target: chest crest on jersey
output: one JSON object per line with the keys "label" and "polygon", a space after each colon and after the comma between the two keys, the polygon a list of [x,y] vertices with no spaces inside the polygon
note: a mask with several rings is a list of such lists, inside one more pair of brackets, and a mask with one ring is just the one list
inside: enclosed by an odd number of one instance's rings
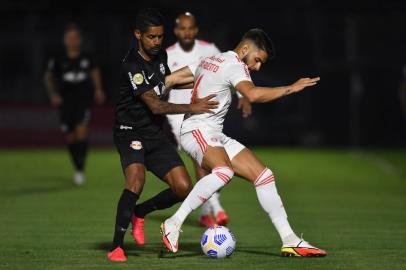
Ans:
{"label": "chest crest on jersey", "polygon": [[165,67],[162,62],[161,64],[160,62],[160,71],[164,76],[165,72]]}

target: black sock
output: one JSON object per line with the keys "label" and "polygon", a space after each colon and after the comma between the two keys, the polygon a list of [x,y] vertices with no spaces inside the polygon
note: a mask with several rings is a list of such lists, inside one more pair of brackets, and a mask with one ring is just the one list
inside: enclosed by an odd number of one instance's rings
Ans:
{"label": "black sock", "polygon": [[140,204],[135,206],[134,212],[135,216],[142,218],[143,218],[148,214],[156,210],[159,210],[168,208],[172,206],[177,203],[183,201],[170,189],[166,189],[158,194],[152,198],[148,200],[147,200]]}
{"label": "black sock", "polygon": [[119,200],[117,207],[115,228],[113,242],[111,251],[118,247],[123,245],[124,237],[129,224],[133,213],[136,200],[139,198],[139,195],[128,190],[124,189]]}
{"label": "black sock", "polygon": [[68,144],[68,150],[73,164],[76,171],[79,170],[78,167],[78,151],[77,142],[73,142]]}
{"label": "black sock", "polygon": [[85,166],[85,164],[88,148],[88,144],[87,140],[80,140],[76,142],[76,169],[79,171],[83,171]]}

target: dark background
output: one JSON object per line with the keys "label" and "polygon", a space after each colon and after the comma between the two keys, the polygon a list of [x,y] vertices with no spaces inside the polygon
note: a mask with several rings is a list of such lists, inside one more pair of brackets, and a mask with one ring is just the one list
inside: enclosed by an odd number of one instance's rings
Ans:
{"label": "dark background", "polygon": [[58,129],[58,120],[56,111],[50,107],[43,83],[43,74],[48,58],[62,48],[62,37],[64,26],[71,22],[79,23],[84,33],[85,47],[96,55],[102,72],[104,89],[108,99],[107,105],[94,109],[91,138],[93,144],[111,145],[111,126],[114,113],[114,104],[117,97],[120,62],[132,42],[131,32],[136,12],[143,7],[153,7],[159,9],[167,19],[166,47],[175,42],[172,30],[175,18],[180,12],[191,11],[197,17],[200,28],[199,38],[214,42],[222,51],[233,49],[245,31],[256,26],[267,31],[275,43],[277,57],[265,65],[261,71],[252,76],[257,85],[277,86],[291,83],[302,76],[322,76],[319,86],[268,104],[255,105],[253,116],[243,121],[239,111],[233,110],[227,118],[225,133],[247,144],[254,145],[344,146],[353,147],[405,147],[405,120],[402,116],[399,95],[399,83],[402,78],[402,69],[406,62],[406,1],[290,1],[162,1],[92,1],[84,2],[38,1],[0,1],[0,147],[62,145],[64,139]]}

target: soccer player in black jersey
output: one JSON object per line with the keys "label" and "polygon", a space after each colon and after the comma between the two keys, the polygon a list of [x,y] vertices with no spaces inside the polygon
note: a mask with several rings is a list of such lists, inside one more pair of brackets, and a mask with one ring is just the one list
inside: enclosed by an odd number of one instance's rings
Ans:
{"label": "soccer player in black jersey", "polygon": [[82,39],[80,30],[75,24],[71,24],[66,27],[64,34],[64,41],[65,51],[62,53],[51,58],[48,63],[48,67],[45,73],[45,84],[50,97],[51,103],[54,107],[58,107],[61,124],[61,128],[64,133],[70,155],[75,167],[74,182],[77,186],[85,183],[84,173],[85,163],[88,147],[87,136],[88,138],[88,125],[90,118],[90,109],[94,99],[98,105],[103,103],[105,98],[101,83],[100,72],[92,55],[82,50]]}
{"label": "soccer player in black jersey", "polygon": [[[117,206],[115,229],[112,247],[107,258],[112,261],[126,261],[126,257],[123,248],[123,239],[130,221],[134,222],[135,217],[131,220],[135,212],[136,216],[143,216],[155,210],[168,208],[184,199],[192,188],[191,180],[181,159],[176,150],[162,130],[161,125],[165,119],[165,114],[190,113],[204,113],[216,108],[218,103],[210,100],[214,95],[207,96],[193,104],[173,104],[165,101],[170,90],[165,86],[175,86],[179,88],[191,88],[193,81],[186,81],[178,80],[175,73],[170,76],[170,71],[167,65],[167,53],[162,47],[164,32],[164,20],[161,14],[153,9],[144,9],[137,14],[134,35],[136,39],[136,44],[134,48],[130,49],[123,61],[122,65],[120,85],[120,97],[116,107],[114,134],[114,141],[120,156],[121,164],[125,177],[125,188],[122,193]],[[137,201],[142,191],[145,180],[145,170],[149,170],[159,178],[167,183],[170,187],[150,199],[135,207]]]}

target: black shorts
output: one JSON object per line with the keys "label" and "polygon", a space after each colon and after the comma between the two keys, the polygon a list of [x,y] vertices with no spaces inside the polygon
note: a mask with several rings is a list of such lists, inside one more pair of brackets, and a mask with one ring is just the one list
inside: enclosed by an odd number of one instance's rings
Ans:
{"label": "black shorts", "polygon": [[183,162],[173,145],[170,142],[163,134],[146,139],[132,131],[116,130],[115,128],[114,133],[114,142],[120,157],[123,172],[127,166],[134,163],[140,163],[145,165],[146,169],[154,174],[161,179],[172,169],[178,166],[184,166]]}
{"label": "black shorts", "polygon": [[90,105],[72,102],[64,101],[59,108],[59,114],[61,125],[61,130],[64,132],[70,132],[74,130],[77,125],[82,124],[89,124],[91,117],[91,109]]}

